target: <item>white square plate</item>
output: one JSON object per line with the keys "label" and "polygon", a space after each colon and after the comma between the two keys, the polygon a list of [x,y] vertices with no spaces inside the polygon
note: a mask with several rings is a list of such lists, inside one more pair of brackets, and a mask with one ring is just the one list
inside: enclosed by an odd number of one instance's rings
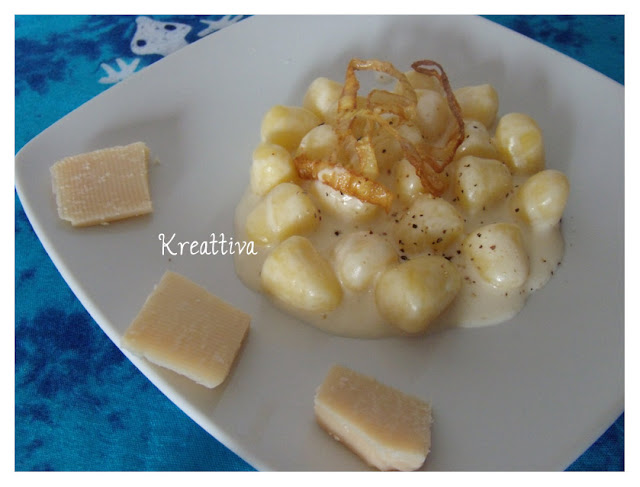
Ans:
{"label": "white square plate", "polygon": [[[623,180],[624,88],[571,59],[484,19],[458,16],[410,17],[253,17],[191,45],[145,69],[77,109],[28,143],[16,157],[16,186],[27,215],[53,261],[90,314],[116,344],[166,268],[178,271],[253,316],[251,334],[235,369],[222,387],[212,391],[126,354],[151,381],[195,421],[259,470],[359,470],[367,467],[357,458],[316,426],[312,409],[314,392],[333,363],[340,363],[432,402],[434,410],[433,447],[424,468],[430,470],[563,470],[615,420],[623,409]],[[162,255],[159,234],[176,234],[176,240],[207,240],[210,233],[232,235],[234,209],[248,183],[251,153],[258,142],[261,116],[274,104],[300,104],[307,85],[319,75],[341,80],[350,57],[386,59],[404,71],[414,60],[428,58],[441,62],[454,85],[492,83],[500,95],[501,113],[520,111],[533,115],[545,132],[548,166],[565,171],[573,188],[562,225],[567,245],[564,261],[549,285],[533,295],[522,312],[508,323],[486,328],[453,330],[418,339],[355,340],[329,336],[280,313],[261,296],[245,288],[235,274],[231,255]],[[74,229],[58,218],[49,175],[50,164],[64,156],[140,140],[145,140],[160,163],[152,168],[150,179],[155,209],[153,215],[101,227]]]}

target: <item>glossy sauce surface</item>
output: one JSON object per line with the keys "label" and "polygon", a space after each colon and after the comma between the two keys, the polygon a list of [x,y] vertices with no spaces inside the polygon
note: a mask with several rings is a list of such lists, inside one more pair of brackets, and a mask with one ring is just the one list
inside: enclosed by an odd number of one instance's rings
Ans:
{"label": "glossy sauce surface", "polygon": [[[514,189],[490,209],[471,215],[457,207],[465,221],[464,236],[485,225],[498,222],[514,223],[520,228],[529,262],[529,276],[519,288],[507,290],[496,288],[484,280],[462,251],[462,238],[458,239],[440,253],[456,265],[462,278],[462,288],[450,306],[429,326],[428,333],[450,327],[469,327],[493,325],[510,319],[520,311],[531,293],[544,286],[560,263],[564,250],[564,242],[559,225],[537,229],[523,222],[517,215],[512,203],[514,192],[525,178],[514,178]],[[362,292],[355,292],[345,289],[341,304],[332,311],[324,313],[312,313],[286,306],[274,300],[275,304],[290,314],[329,333],[346,337],[376,338],[403,334],[399,329],[386,323],[378,311],[375,303],[374,286]],[[397,200],[389,214],[378,208],[373,218],[359,222],[348,222],[322,209],[320,225],[312,233],[305,235],[328,261],[332,263],[334,249],[339,240],[352,232],[362,232],[379,235],[386,240],[396,249],[399,263],[412,257],[405,255],[403,247],[394,236],[394,227],[404,206]],[[256,245],[258,255],[238,254],[234,255],[237,274],[247,286],[259,292],[263,292],[260,279],[262,264],[272,247]],[[237,208],[235,218],[237,239],[247,238],[244,226],[247,215],[261,198],[248,189]],[[450,201],[454,200],[451,189],[443,197]],[[301,187],[308,190],[311,182],[303,181]],[[312,199],[314,191],[308,191]]]}

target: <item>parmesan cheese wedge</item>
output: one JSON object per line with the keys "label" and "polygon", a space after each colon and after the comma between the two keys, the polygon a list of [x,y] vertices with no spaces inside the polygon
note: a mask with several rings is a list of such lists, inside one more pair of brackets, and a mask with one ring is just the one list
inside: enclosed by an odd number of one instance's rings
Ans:
{"label": "parmesan cheese wedge", "polygon": [[172,370],[193,380],[209,388],[214,388],[224,381],[232,367],[244,340],[248,333],[250,324],[250,315],[238,310],[188,279],[174,272],[167,271],[144,304],[141,310],[124,334],[122,346],[132,352],[143,357],[156,364]]}
{"label": "parmesan cheese wedge", "polygon": [[409,471],[416,470],[422,466],[430,449],[431,441],[431,424],[432,420],[430,404],[378,382],[374,379],[338,365],[334,365],[316,393],[314,408],[317,422],[333,437],[344,444],[357,454],[366,462],[377,469],[386,471],[390,470]]}
{"label": "parmesan cheese wedge", "polygon": [[129,145],[113,147],[68,157],[57,162],[50,168],[53,188],[60,218],[71,222],[73,226],[89,226],[152,213],[152,207],[148,179],[149,149],[143,142],[137,142]]}

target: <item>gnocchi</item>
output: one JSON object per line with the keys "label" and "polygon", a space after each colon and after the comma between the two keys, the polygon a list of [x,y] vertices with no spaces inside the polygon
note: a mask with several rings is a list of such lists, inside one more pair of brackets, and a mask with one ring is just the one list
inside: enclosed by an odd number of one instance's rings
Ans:
{"label": "gnocchi", "polygon": [[276,105],[269,110],[265,115],[261,124],[261,136],[262,142],[268,142],[279,145],[290,151],[297,148],[302,138],[307,132],[320,123],[319,117],[313,112],[302,107]]}
{"label": "gnocchi", "polygon": [[483,279],[496,288],[513,289],[521,287],[527,280],[529,273],[529,264],[528,255],[524,247],[521,231],[517,225],[510,223],[495,223],[478,228],[476,232],[469,235],[465,240],[462,247],[464,253]]}
{"label": "gnocchi", "polygon": [[494,204],[511,191],[512,187],[512,176],[505,164],[498,160],[481,158],[473,156],[465,156],[457,161],[454,182],[454,189],[457,200],[469,211],[475,213]]}
{"label": "gnocchi", "polygon": [[320,159],[328,159],[333,149],[338,142],[335,130],[330,125],[324,124],[315,127],[305,134],[296,150],[296,155],[304,154],[311,158]]}
{"label": "gnocchi", "polygon": [[465,123],[465,137],[455,153],[454,159],[458,159],[465,156],[473,156],[494,159],[499,159],[499,154],[495,146],[492,141],[488,130],[482,123],[475,120],[467,120]]}
{"label": "gnocchi", "polygon": [[395,185],[397,196],[404,204],[410,204],[418,196],[424,193],[424,188],[415,168],[406,158],[402,158],[394,165]]}
{"label": "gnocchi", "polygon": [[569,196],[569,182],[566,175],[556,170],[548,169],[535,174],[526,181],[519,189],[514,198],[514,211],[525,221],[532,225],[553,226],[559,224],[561,218]]}
{"label": "gnocchi", "polygon": [[461,286],[461,280],[457,267],[443,257],[422,255],[414,259],[403,262],[387,270],[380,278],[375,287],[375,293],[376,303],[382,315],[394,326],[407,333],[414,334],[424,332],[433,321],[453,301]]}
{"label": "gnocchi", "polygon": [[342,298],[342,289],[331,267],[308,239],[295,234],[281,243],[273,250],[264,262],[261,274],[262,283],[266,291],[284,303],[308,311],[327,312],[337,307]]}
{"label": "gnocchi", "polygon": [[368,220],[378,213],[379,209],[376,205],[362,201],[354,197],[328,186],[320,181],[313,181],[308,185],[310,194],[313,195],[318,204],[321,209],[326,210],[327,214],[332,215],[341,220],[354,222]]}
{"label": "gnocchi", "polygon": [[264,245],[277,243],[294,234],[302,234],[310,232],[318,225],[319,217],[316,206],[305,191],[295,183],[285,182],[273,188],[248,215],[246,221],[246,235],[252,240]]}
{"label": "gnocchi", "polygon": [[431,140],[436,140],[442,135],[449,125],[452,116],[444,96],[438,92],[433,90],[417,90],[417,124],[420,130],[417,136],[421,138],[423,133]]}
{"label": "gnocchi", "polygon": [[464,226],[464,221],[457,209],[443,198],[438,198],[424,194],[416,198],[400,218],[394,228],[396,236],[401,247],[401,252],[413,255],[428,252],[436,253],[443,251],[462,235]]}
{"label": "gnocchi", "polygon": [[[490,83],[452,88],[440,65],[431,61],[417,61],[409,71],[400,71],[385,61],[352,59],[342,82],[321,76],[310,83],[299,107],[276,105],[264,115],[259,142],[253,154],[249,186],[236,211],[236,239],[248,238],[256,243],[257,257],[235,254],[237,272],[245,284],[266,295],[287,312],[330,333],[345,336],[374,338],[397,335],[410,336],[454,326],[484,326],[508,319],[520,310],[529,294],[545,284],[561,260],[564,251],[560,224],[569,196],[569,180],[560,170],[547,169],[542,129],[531,116],[517,112],[501,114],[498,93]],[[357,72],[377,70],[382,84],[362,93]]]}
{"label": "gnocchi", "polygon": [[362,291],[374,284],[379,275],[388,267],[397,262],[397,255],[395,250],[388,241],[378,235],[365,232],[353,232],[341,238],[334,248],[334,256],[333,260],[337,275],[345,288],[354,291]]}
{"label": "gnocchi", "polygon": [[477,121],[481,123],[486,127],[492,127],[496,119],[499,102],[498,95],[494,87],[489,84],[466,86],[453,91],[460,105],[462,112],[464,118]]}
{"label": "gnocchi", "polygon": [[541,130],[535,120],[528,115],[520,113],[510,113],[501,117],[497,125],[495,135],[495,143],[503,161],[507,164],[514,174],[532,175],[544,169],[545,163],[544,143]]}
{"label": "gnocchi", "polygon": [[343,84],[325,77],[319,77],[314,80],[308,88],[303,100],[303,108],[309,110],[322,119],[326,119],[331,111],[334,110],[343,89]]}
{"label": "gnocchi", "polygon": [[260,143],[253,153],[253,160],[250,175],[250,183],[252,191],[259,195],[264,195],[280,183],[294,181],[297,179],[297,173],[293,164],[293,160],[290,153],[283,147],[279,145],[270,143]]}

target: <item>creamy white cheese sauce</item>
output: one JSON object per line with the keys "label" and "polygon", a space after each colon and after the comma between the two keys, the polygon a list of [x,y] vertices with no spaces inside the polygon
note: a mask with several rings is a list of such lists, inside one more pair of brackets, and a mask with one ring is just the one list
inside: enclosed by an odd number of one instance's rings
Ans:
{"label": "creamy white cheese sauce", "polygon": [[[472,216],[458,207],[459,212],[465,219],[465,235],[440,253],[456,265],[462,278],[462,288],[452,303],[428,328],[428,333],[450,327],[472,327],[493,325],[510,319],[520,311],[531,293],[544,286],[560,263],[564,250],[564,243],[559,225],[536,229],[525,223],[518,217],[511,204],[513,190],[488,211],[481,211]],[[480,276],[474,266],[470,264],[461,249],[462,238],[479,227],[496,222],[516,223],[520,228],[529,260],[529,276],[522,286],[507,291],[495,288]],[[272,302],[288,313],[329,333],[346,337],[377,338],[403,334],[400,330],[386,323],[376,308],[373,285],[367,291],[356,293],[345,288],[341,304],[329,313],[312,313],[286,306],[276,300]],[[394,236],[393,227],[405,207],[397,200],[388,215],[381,208],[372,220],[360,222],[346,222],[322,209],[320,225],[311,233],[305,235],[326,259],[331,263],[333,249],[340,238],[351,232],[369,232],[382,236],[397,250],[398,262],[414,256],[404,254],[403,246]],[[256,245],[257,256],[244,253],[234,254],[236,271],[241,280],[251,289],[263,293],[260,275],[262,264],[273,247]],[[246,240],[245,222],[249,213],[261,199],[248,189],[237,207],[235,216],[236,240]],[[514,189],[524,180],[514,177]],[[310,182],[306,181],[300,185],[308,190]],[[451,202],[452,196],[444,194],[445,199]]]}

